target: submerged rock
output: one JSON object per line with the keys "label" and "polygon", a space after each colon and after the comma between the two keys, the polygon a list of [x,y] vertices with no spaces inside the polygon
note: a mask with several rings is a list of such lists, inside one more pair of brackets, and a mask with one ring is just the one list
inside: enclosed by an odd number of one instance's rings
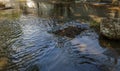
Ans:
{"label": "submerged rock", "polygon": [[0,58],[0,71],[1,71],[7,67],[8,63],[8,58],[4,57]]}
{"label": "submerged rock", "polygon": [[24,71],[40,71],[40,69],[39,65],[34,65],[32,66],[31,66],[27,69]]}
{"label": "submerged rock", "polygon": [[58,25],[52,28],[51,32],[57,35],[71,37],[69,38],[74,38],[75,36],[80,34],[82,31],[87,30],[89,29],[89,25],[87,24],[83,24],[76,22],[68,22],[70,23],[66,23],[62,25]]}
{"label": "submerged rock", "polygon": [[62,30],[55,31],[54,33],[58,35],[70,37],[74,37],[80,33],[80,32],[84,30],[77,27],[75,27],[69,26],[69,27]]}

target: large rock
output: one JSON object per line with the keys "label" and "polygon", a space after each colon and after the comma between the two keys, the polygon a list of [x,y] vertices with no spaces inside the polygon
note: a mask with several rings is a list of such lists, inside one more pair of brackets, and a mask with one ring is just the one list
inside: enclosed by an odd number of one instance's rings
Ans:
{"label": "large rock", "polygon": [[120,18],[111,19],[113,18],[109,19],[103,19],[102,23],[100,25],[100,30],[101,34],[109,38],[114,39],[120,39]]}

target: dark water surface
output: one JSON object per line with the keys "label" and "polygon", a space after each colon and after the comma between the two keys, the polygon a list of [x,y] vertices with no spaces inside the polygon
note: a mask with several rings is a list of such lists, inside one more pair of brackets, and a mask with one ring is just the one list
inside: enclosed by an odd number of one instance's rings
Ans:
{"label": "dark water surface", "polygon": [[120,52],[120,48],[119,50],[120,45],[120,41],[115,40],[113,41],[109,41],[111,40],[102,37],[92,28],[87,24],[80,24],[82,23],[75,20],[72,20],[68,22],[61,23],[57,21],[55,20],[57,19],[45,18],[41,18],[34,15],[19,15],[21,16],[17,19],[13,20],[1,20],[0,23],[0,71],[119,71],[120,69],[120,56],[119,58]]}

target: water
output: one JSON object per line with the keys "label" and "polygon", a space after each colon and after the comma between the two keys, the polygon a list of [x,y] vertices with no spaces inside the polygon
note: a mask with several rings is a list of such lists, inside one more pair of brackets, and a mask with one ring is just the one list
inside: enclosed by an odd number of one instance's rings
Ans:
{"label": "water", "polygon": [[88,23],[80,24],[82,23],[75,20],[72,20],[68,22],[60,22],[55,20],[57,19],[48,18],[44,18],[38,17],[34,15],[20,15],[19,19],[11,20],[6,19],[0,21],[0,70],[3,71],[118,71],[120,70],[119,45],[120,42],[115,40],[116,41],[111,41],[102,37],[92,28],[90,26]]}

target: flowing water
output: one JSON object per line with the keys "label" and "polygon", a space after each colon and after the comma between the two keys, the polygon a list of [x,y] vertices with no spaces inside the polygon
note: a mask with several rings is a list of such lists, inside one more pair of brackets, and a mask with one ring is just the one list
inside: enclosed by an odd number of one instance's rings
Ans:
{"label": "flowing water", "polygon": [[19,15],[21,16],[17,19],[13,20],[4,20],[0,21],[0,71],[119,71],[120,69],[120,61],[119,54],[120,49],[119,48],[120,42],[115,40],[116,41],[111,41],[108,39],[103,38],[99,36],[99,35],[94,29],[89,26],[89,24],[80,24],[82,23],[75,21],[77,20],[72,20],[68,22],[61,23],[57,21],[56,20],[56,19],[38,17],[34,15]]}

